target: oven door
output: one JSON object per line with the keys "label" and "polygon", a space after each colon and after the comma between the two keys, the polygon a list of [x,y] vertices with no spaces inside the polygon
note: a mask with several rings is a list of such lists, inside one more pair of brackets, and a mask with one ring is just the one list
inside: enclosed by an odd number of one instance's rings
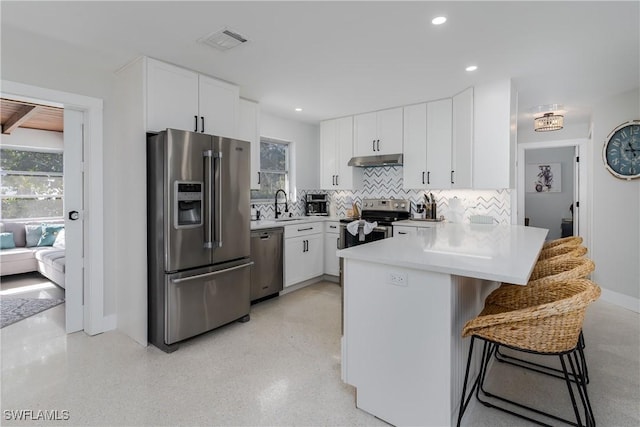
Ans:
{"label": "oven door", "polygon": [[340,229],[340,248],[343,249],[387,238],[392,236],[392,227],[388,226],[377,226],[368,234],[364,235],[364,240],[360,240],[359,233],[354,236],[347,229],[345,224],[341,224]]}

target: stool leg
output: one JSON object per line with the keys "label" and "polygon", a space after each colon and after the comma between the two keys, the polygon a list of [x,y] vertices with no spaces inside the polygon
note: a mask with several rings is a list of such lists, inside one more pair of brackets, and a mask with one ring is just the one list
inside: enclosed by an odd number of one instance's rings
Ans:
{"label": "stool leg", "polygon": [[[559,356],[562,367],[563,372],[565,376],[565,380],[570,396],[570,397],[577,423],[576,426],[583,426],[580,415],[577,405],[573,389],[572,384],[569,378],[569,374],[564,358],[565,355],[561,354]],[[578,389],[580,389],[580,385],[578,383]],[[570,356],[569,357],[569,361],[571,361]],[[576,372],[573,373],[576,374]]]}
{"label": "stool leg", "polygon": [[474,382],[473,386],[470,391],[469,395],[465,398],[472,357],[475,338],[473,335],[471,339],[466,367],[465,376],[463,386],[462,394],[460,402],[459,414],[457,422],[457,426],[459,427],[461,423],[462,418],[465,411],[476,387],[477,387],[479,375]]}

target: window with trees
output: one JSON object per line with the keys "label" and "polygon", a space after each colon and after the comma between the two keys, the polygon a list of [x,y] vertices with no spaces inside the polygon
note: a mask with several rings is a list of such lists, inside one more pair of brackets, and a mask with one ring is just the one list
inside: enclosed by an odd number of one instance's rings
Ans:
{"label": "window with trees", "polygon": [[3,148],[0,151],[0,177],[1,217],[5,219],[34,218],[63,217],[63,152],[42,152]]}
{"label": "window with trees", "polygon": [[288,142],[262,137],[260,143],[260,190],[251,190],[251,199],[255,201],[273,201],[275,194],[278,189],[283,189],[289,195],[289,179],[290,151]]}

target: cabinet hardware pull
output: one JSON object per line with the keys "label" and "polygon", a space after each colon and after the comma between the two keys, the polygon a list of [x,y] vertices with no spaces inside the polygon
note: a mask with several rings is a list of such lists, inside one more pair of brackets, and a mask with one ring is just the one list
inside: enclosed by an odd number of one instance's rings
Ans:
{"label": "cabinet hardware pull", "polygon": [[430,184],[430,171],[428,171],[427,174],[427,184]]}
{"label": "cabinet hardware pull", "polygon": [[452,169],[451,174],[451,184],[454,184],[454,172]]}
{"label": "cabinet hardware pull", "polygon": [[334,228],[332,229],[338,228],[336,226],[332,225],[330,225],[329,228]]}
{"label": "cabinet hardware pull", "polygon": [[377,141],[377,150],[375,151],[380,151],[379,144],[380,140],[379,142],[379,138]]}
{"label": "cabinet hardware pull", "polygon": [[425,173],[423,170],[422,175],[422,183],[424,186],[425,182]]}
{"label": "cabinet hardware pull", "polygon": [[336,187],[338,185],[339,175],[336,175]]}
{"label": "cabinet hardware pull", "polygon": [[375,140],[373,140],[372,143],[372,151],[376,151],[375,148]]}
{"label": "cabinet hardware pull", "polygon": [[258,183],[260,186],[261,182],[261,174],[258,170],[257,175],[258,173]]}
{"label": "cabinet hardware pull", "polygon": [[398,234],[408,234],[405,232],[399,231]]}
{"label": "cabinet hardware pull", "polygon": [[201,116],[201,129],[202,127],[201,132],[204,133],[205,131],[205,125],[204,116]]}
{"label": "cabinet hardware pull", "polygon": [[194,116],[195,120],[195,127],[194,132],[197,132],[198,130],[198,126],[197,117],[198,119],[197,115]]}
{"label": "cabinet hardware pull", "polygon": [[301,229],[299,228],[296,230],[300,231],[304,231],[313,230],[313,227],[309,227],[307,228],[303,228]]}
{"label": "cabinet hardware pull", "polygon": [[339,249],[340,249],[340,238],[339,236],[336,240],[336,248]]}

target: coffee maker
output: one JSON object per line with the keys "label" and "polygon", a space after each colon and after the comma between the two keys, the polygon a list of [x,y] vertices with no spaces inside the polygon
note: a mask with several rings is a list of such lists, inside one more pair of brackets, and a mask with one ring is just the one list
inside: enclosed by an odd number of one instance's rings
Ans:
{"label": "coffee maker", "polygon": [[328,216],[328,203],[329,203],[327,194],[307,194],[305,202],[305,211],[307,216]]}

